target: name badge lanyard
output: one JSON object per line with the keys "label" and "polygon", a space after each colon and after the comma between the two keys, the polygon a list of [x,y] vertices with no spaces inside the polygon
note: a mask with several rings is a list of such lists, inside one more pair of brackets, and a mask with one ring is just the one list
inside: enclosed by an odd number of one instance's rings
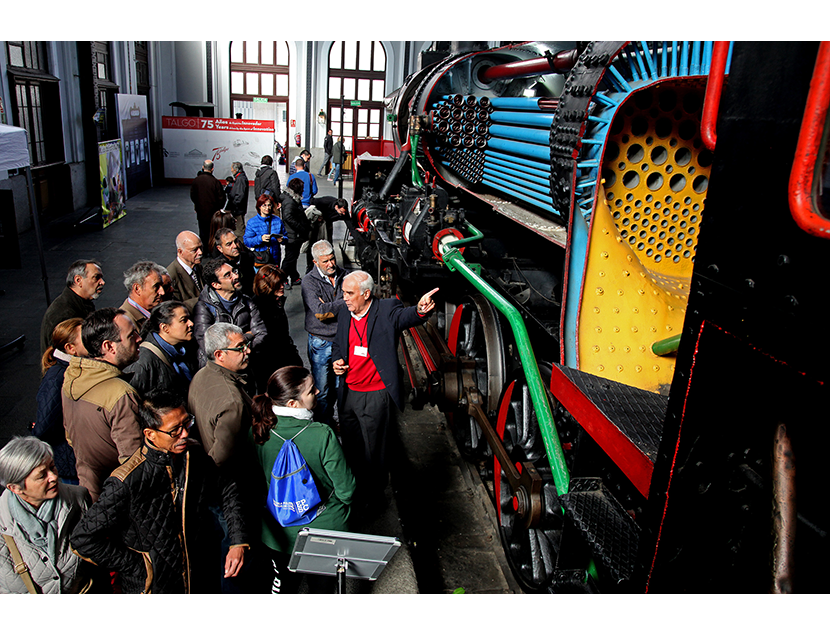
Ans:
{"label": "name badge lanyard", "polygon": [[[368,348],[363,346],[365,333],[362,336],[356,325],[356,320],[352,319],[352,326],[358,338],[360,345],[355,345],[354,350],[354,355],[362,357],[368,357]],[[368,323],[367,326],[368,329]]]}

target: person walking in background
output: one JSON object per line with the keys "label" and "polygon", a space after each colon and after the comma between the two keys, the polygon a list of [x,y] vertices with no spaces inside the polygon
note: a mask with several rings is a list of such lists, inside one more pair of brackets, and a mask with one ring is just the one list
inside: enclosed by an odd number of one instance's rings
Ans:
{"label": "person walking in background", "polygon": [[322,177],[324,172],[328,173],[328,161],[332,158],[333,146],[333,142],[332,129],[328,129],[327,133],[324,139],[323,150],[324,148],[324,157],[317,175]]}
{"label": "person walking in background", "polygon": [[333,176],[330,180],[337,182],[341,175],[342,166],[346,158],[346,152],[342,136],[340,136],[335,144],[334,144],[332,152],[332,159],[334,166]]}

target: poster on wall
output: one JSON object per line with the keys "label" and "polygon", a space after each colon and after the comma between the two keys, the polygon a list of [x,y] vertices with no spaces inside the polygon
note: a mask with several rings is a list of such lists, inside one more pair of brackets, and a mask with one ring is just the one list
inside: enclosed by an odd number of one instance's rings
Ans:
{"label": "poster on wall", "polygon": [[202,168],[204,160],[209,159],[214,162],[213,175],[222,181],[230,174],[233,161],[241,163],[251,185],[263,155],[273,155],[274,143],[274,121],[256,120],[164,116],[162,120],[164,155],[164,178],[173,182],[190,183]]}
{"label": "poster on wall", "polygon": [[146,97],[142,95],[116,94],[119,115],[120,131],[122,144],[124,169],[126,177],[125,189],[127,197],[132,197],[152,186],[150,158],[150,145]]}
{"label": "poster on wall", "polygon": [[102,203],[102,211],[103,227],[105,228],[126,214],[124,182],[122,167],[122,151],[121,140],[99,142],[99,160]]}

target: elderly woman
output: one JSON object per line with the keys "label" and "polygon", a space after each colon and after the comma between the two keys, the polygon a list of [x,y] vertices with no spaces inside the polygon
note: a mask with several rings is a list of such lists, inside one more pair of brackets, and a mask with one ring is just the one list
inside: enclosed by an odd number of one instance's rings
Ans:
{"label": "elderly woman", "polygon": [[0,498],[0,527],[4,540],[0,542],[0,593],[85,593],[89,588],[92,567],[73,552],[69,542],[70,533],[92,503],[86,488],[60,483],[54,462],[52,448],[46,443],[34,437],[14,437],[0,452],[0,482],[4,489]]}
{"label": "elderly woman", "polygon": [[253,251],[255,259],[255,267],[259,268],[264,265],[269,264],[279,266],[281,258],[280,244],[285,237],[285,230],[279,215],[281,204],[275,201],[270,195],[260,195],[256,201],[257,216],[251,219],[246,226],[245,233],[243,239],[245,246]]}
{"label": "elderly woman", "polygon": [[50,444],[54,452],[54,458],[61,480],[65,483],[78,484],[78,478],[75,466],[75,455],[65,436],[61,393],[64,377],[71,356],[86,356],[87,353],[81,340],[81,318],[71,318],[59,323],[53,331],[51,345],[45,352],[41,361],[43,377],[36,398],[37,405],[36,418],[32,431],[33,435]]}
{"label": "elderly woman", "polygon": [[152,388],[164,388],[186,397],[190,382],[197,368],[196,349],[193,339],[193,322],[186,306],[181,301],[166,301],[155,307],[143,328],[138,360],[124,370],[125,374],[132,374],[129,383],[144,397]]}
{"label": "elderly woman", "polygon": [[[252,426],[249,434],[258,457],[261,470],[263,491],[267,491],[270,484],[272,467],[285,439],[292,439],[301,453],[313,477],[322,501],[319,513],[307,526],[322,529],[347,530],[351,503],[355,488],[355,481],[334,431],[328,425],[312,421],[317,392],[310,371],[300,366],[288,366],[278,369],[269,379],[266,393],[254,396],[252,411]],[[288,571],[287,567],[297,535],[302,526],[282,527],[263,501],[261,509],[261,539],[272,565],[267,575],[272,593],[297,591],[301,577]],[[308,581],[311,592],[321,592],[323,588],[313,588],[317,585],[325,586],[329,580],[313,576]]]}
{"label": "elderly woman", "polygon": [[264,393],[270,376],[276,369],[289,365],[303,365],[302,359],[290,335],[288,321],[284,308],[286,298],[283,290],[288,276],[276,266],[268,264],[260,268],[255,277],[253,287],[255,295],[252,299],[259,311],[265,326],[266,334],[259,353],[253,359],[254,363],[252,369],[258,392]]}

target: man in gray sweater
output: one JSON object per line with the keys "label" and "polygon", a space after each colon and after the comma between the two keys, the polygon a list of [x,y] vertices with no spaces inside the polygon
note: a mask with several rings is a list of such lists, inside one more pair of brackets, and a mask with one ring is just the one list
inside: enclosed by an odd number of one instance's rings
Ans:
{"label": "man in gray sweater", "polygon": [[336,385],[331,363],[331,349],[333,340],[337,330],[337,313],[343,302],[341,284],[346,271],[337,265],[332,245],[325,239],[312,244],[311,251],[314,265],[302,280],[302,293],[305,312],[305,329],[308,333],[308,356],[315,385],[319,392],[317,396],[316,420],[331,424]]}

